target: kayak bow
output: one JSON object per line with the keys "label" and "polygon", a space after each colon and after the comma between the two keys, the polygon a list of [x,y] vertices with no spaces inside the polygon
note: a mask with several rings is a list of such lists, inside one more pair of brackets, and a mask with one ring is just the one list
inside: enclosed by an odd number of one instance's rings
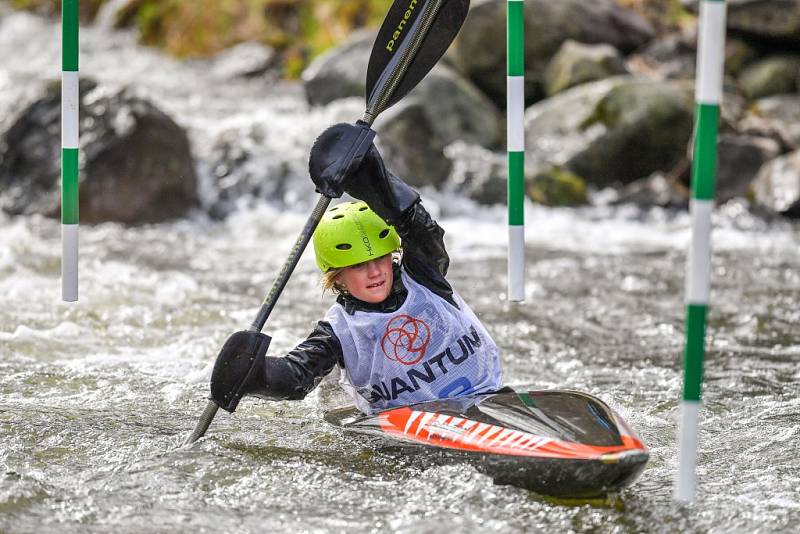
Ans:
{"label": "kayak bow", "polygon": [[379,437],[393,444],[439,453],[442,457],[468,462],[500,484],[509,484],[550,496],[580,498],[597,497],[622,488],[632,483],[645,467],[649,457],[647,448],[619,415],[599,399],[584,393],[561,390],[518,392],[508,389],[497,393],[458,398],[437,400],[385,410],[371,415],[364,415],[352,407],[327,412],[325,420],[345,431]]}

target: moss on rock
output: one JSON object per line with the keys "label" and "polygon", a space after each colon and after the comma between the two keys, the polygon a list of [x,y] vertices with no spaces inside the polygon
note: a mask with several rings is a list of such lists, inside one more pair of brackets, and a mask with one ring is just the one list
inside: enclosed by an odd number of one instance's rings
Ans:
{"label": "moss on rock", "polygon": [[575,206],[587,204],[588,200],[586,183],[581,177],[559,166],[552,166],[548,169],[539,173],[529,181],[526,188],[529,197],[536,203],[549,206]]}

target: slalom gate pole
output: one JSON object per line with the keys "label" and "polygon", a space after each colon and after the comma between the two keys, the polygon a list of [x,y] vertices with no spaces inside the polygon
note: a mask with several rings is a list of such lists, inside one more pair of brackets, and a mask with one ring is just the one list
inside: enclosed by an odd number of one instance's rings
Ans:
{"label": "slalom gate pole", "polygon": [[715,192],[715,178],[717,154],[717,138],[723,75],[725,34],[726,5],[724,0],[702,0],[700,6],[698,41],[698,53],[695,88],[696,116],[692,161],[692,198],[690,204],[692,235],[687,261],[686,309],[684,365],[684,381],[679,434],[679,471],[674,496],[677,501],[688,503],[694,501],[696,493],[697,436],[701,403],[705,342],[706,320],[710,289],[711,231],[711,216]]}
{"label": "slalom gate pole", "polygon": [[71,302],[78,301],[78,172],[79,134],[79,81],[78,66],[79,44],[79,18],[78,14],[79,0],[62,0],[62,82],[61,109],[62,131],[61,207],[62,225],[62,300]]}
{"label": "slalom gate pole", "polygon": [[524,96],[524,0],[507,0],[507,129],[508,173],[508,212],[509,234],[508,265],[508,297],[511,302],[522,302],[525,297],[524,202]]}

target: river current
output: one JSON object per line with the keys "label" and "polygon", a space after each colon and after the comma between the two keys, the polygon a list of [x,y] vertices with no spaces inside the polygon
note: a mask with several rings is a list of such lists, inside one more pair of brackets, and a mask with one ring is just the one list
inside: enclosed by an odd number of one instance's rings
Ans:
{"label": "river current", "polygon": [[[180,447],[204,408],[213,358],[230,332],[248,327],[316,199],[309,185],[299,178],[278,202],[251,202],[220,222],[196,213],[181,221],[130,228],[111,223],[81,227],[79,303],[60,301],[60,223],[37,216],[0,218],[0,533],[125,532],[440,532],[444,529],[489,532],[793,532],[800,518],[800,227],[787,222],[761,220],[735,201],[715,210],[712,285],[698,468],[698,500],[681,508],[671,498],[677,469],[676,430],[682,380],[685,260],[690,235],[688,214],[628,206],[561,209],[526,206],[526,303],[513,305],[505,299],[505,215],[502,207],[480,207],[452,195],[423,190],[423,201],[445,229],[452,264],[449,278],[479,316],[500,346],[506,384],[521,389],[569,388],[596,394],[621,413],[651,449],[651,461],[636,483],[608,502],[557,503],[513,487],[499,486],[467,465],[435,465],[343,435],[322,420],[325,411],[349,402],[329,378],[302,402],[244,401],[233,416],[220,411],[205,438],[191,447]],[[86,27],[82,32],[81,71],[110,84],[133,83],[187,128],[199,162],[220,136],[248,143],[257,124],[266,134],[257,150],[266,170],[289,167],[300,176],[314,135],[333,122],[358,118],[359,101],[310,110],[292,88],[272,93],[256,81],[220,82],[202,65],[182,64],[134,44],[133,35]],[[34,80],[58,76],[58,26],[32,15],[0,15],[0,91],[7,95]],[[264,330],[273,337],[270,354],[282,355],[307,334],[333,300],[322,295],[310,250],[302,259]]]}

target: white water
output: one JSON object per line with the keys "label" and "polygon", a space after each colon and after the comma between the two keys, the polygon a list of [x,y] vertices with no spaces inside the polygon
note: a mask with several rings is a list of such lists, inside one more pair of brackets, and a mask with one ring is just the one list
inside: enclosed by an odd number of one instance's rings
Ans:
{"label": "white water", "polygon": [[[505,216],[502,208],[480,208],[460,198],[424,191],[425,202],[445,229],[452,262],[450,278],[480,316],[501,347],[507,384],[522,388],[570,387],[599,395],[622,414],[651,448],[651,461],[641,478],[611,506],[567,506],[548,502],[515,488],[497,486],[468,466],[434,466],[342,436],[321,421],[323,411],[347,402],[330,380],[301,402],[244,401],[235,415],[219,413],[205,440],[188,449],[179,447],[204,408],[210,365],[228,334],[249,324],[315,200],[309,185],[299,181],[284,202],[298,201],[292,209],[255,203],[221,223],[196,215],[185,221],[130,228],[109,224],[81,228],[80,301],[73,305],[60,302],[60,223],[38,217],[0,218],[0,532],[184,532],[343,531],[440,532],[443,527],[491,532],[789,532],[800,520],[800,462],[798,453],[800,373],[800,236],[797,225],[764,223],[733,203],[716,212],[708,352],[700,442],[698,503],[682,510],[671,501],[676,465],[676,426],[681,387],[684,268],[690,228],[688,215],[626,207],[567,210],[527,207],[527,302],[520,307],[505,302]],[[286,164],[301,177],[312,138],[328,124],[358,116],[359,101],[310,111],[292,88],[274,93],[255,82],[216,83],[198,66],[184,65],[133,45],[132,36],[84,29],[81,70],[111,85],[133,82],[188,129],[200,162],[219,135],[247,144],[254,128],[264,134],[252,149],[267,170]],[[0,18],[0,93],[25,90],[33,79],[58,76],[57,27],[27,14]],[[285,352],[307,333],[332,300],[321,297],[313,260],[305,255],[267,325],[273,356]]]}

